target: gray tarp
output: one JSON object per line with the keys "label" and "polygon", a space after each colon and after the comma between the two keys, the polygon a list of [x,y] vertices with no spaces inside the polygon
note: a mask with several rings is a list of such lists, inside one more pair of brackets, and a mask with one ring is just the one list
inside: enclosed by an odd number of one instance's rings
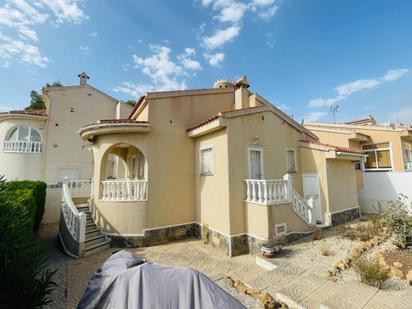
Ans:
{"label": "gray tarp", "polygon": [[200,272],[187,267],[173,267],[144,262],[130,252],[124,250],[111,255],[96,272],[89,282],[86,290],[78,306],[79,309],[104,308],[113,308],[120,309],[124,308],[137,309],[161,308],[175,309],[191,309],[210,308],[229,309],[245,308],[241,303]]}

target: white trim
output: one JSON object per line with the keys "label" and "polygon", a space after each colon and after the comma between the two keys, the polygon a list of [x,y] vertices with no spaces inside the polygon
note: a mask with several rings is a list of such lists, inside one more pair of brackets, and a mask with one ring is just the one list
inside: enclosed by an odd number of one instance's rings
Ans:
{"label": "white trim", "polygon": [[260,157],[261,171],[261,178],[259,179],[263,180],[264,178],[265,173],[264,170],[264,152],[263,147],[253,146],[249,146],[251,145],[247,146],[247,156],[248,174],[248,179],[252,179],[251,176],[250,154],[251,151],[256,151],[260,152],[261,158]]}
{"label": "white trim", "polygon": [[[391,167],[389,168],[378,168],[380,167],[374,168],[364,168],[364,171],[368,172],[369,171],[393,171],[394,167],[394,162],[392,146],[392,142],[374,142],[376,143],[372,143],[361,145],[361,147],[362,151],[366,154],[370,152],[374,152],[375,154],[375,159],[377,167],[378,165],[378,160],[377,153],[378,151],[382,151],[389,150],[390,157],[391,163]],[[362,147],[366,146],[369,146],[379,144],[383,144],[385,143],[389,144],[389,147],[380,148],[372,149],[365,149]],[[365,158],[365,164],[367,159],[368,158]]]}
{"label": "white trim", "polygon": [[[295,148],[285,147],[286,163],[286,173],[294,173],[298,172],[297,160],[296,155],[297,153]],[[295,170],[293,171],[289,171],[288,168],[288,151],[293,151],[294,155],[293,154],[294,160],[294,164]]]}
{"label": "white trim", "polygon": [[[302,176],[302,181],[303,199],[305,199],[306,201],[305,194],[305,185],[304,177],[307,176],[316,176],[318,180],[318,193],[319,205],[321,218],[321,223],[323,223],[325,219],[324,217],[324,213],[326,213],[328,209],[323,210],[322,207],[322,200],[321,187],[321,183],[320,174],[318,173],[303,173]],[[327,205],[328,207],[330,206],[328,205]],[[325,207],[326,209],[326,204]]]}
{"label": "white trim", "polygon": [[345,209],[332,212],[329,212],[330,215],[333,214],[339,213],[347,211],[354,209],[358,209],[359,208],[360,210],[360,206],[357,206],[353,207]]}
{"label": "white trim", "polygon": [[[208,144],[201,146],[199,149],[199,175],[202,176],[214,176],[215,166],[215,145],[213,144]],[[203,174],[201,170],[202,168],[202,151],[210,149],[212,150],[212,164],[211,173],[209,174]]]}

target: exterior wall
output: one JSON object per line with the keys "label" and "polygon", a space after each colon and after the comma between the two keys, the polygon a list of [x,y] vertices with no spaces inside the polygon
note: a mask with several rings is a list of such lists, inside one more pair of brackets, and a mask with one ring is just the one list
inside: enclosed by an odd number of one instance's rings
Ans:
{"label": "exterior wall", "polygon": [[253,203],[245,203],[245,208],[246,224],[245,222],[246,228],[246,232],[250,235],[256,236],[265,239],[269,237],[269,207],[265,205],[261,205]]}
{"label": "exterior wall", "polygon": [[362,211],[366,213],[376,213],[386,209],[390,201],[396,201],[401,193],[402,194],[408,197],[409,203],[412,199],[412,173],[408,172],[380,172],[378,173],[365,173],[364,178],[364,188],[359,191],[359,199]]}
{"label": "exterior wall", "polygon": [[331,160],[327,160],[326,163],[328,182],[329,204],[329,210],[331,213],[340,211],[351,208],[358,207],[359,205],[356,183],[356,180],[354,164],[349,160],[342,160],[335,159]]}
{"label": "exterior wall", "polygon": [[343,147],[352,147],[351,142],[349,141],[350,135],[350,134],[341,133],[335,132],[327,132],[319,130],[314,129],[310,127],[309,126],[309,130],[310,130],[319,137],[319,140],[323,143],[340,146]]}
{"label": "exterior wall", "polygon": [[114,118],[116,114],[116,104],[113,100],[89,87],[86,86],[82,87],[71,87],[46,91],[49,118],[47,128],[45,150],[45,163],[44,181],[49,184],[59,182],[59,170],[65,169],[79,171],[79,179],[90,179],[92,176],[93,157],[91,152],[85,148],[83,143],[77,133],[78,129],[86,124],[93,123],[99,119]]}
{"label": "exterior wall", "polygon": [[101,200],[102,188],[101,181],[106,179],[107,162],[107,158],[113,146],[121,143],[128,144],[137,148],[143,153],[148,160],[149,167],[151,157],[148,156],[148,135],[144,133],[142,134],[125,133],[123,134],[108,134],[96,137],[95,143],[92,147],[94,158],[94,177],[93,214],[98,224],[102,227],[104,232],[114,234],[137,235],[142,235],[144,228],[151,227],[147,223],[147,218],[153,211],[157,211],[156,207],[152,207],[151,200],[153,195],[160,195],[159,184],[153,181],[149,172],[148,179],[148,190],[147,194],[148,198],[148,202],[114,202]]}
{"label": "exterior wall", "polygon": [[300,149],[302,172],[302,174],[319,174],[320,192],[321,208],[323,216],[323,222],[328,223],[329,218],[326,214],[330,212],[329,207],[330,200],[329,202],[328,180],[326,166],[326,157],[325,159],[326,152],[324,151],[302,147]]}
{"label": "exterior wall", "polygon": [[[202,224],[207,224],[211,228],[227,234],[230,233],[229,198],[228,153],[228,147],[226,130],[221,130],[196,139],[195,155],[196,157],[195,163],[196,195],[196,221]],[[213,175],[209,176],[200,175],[200,152],[202,148],[213,147],[214,157],[214,166]]]}
{"label": "exterior wall", "polygon": [[[8,119],[0,120],[0,175],[4,175],[7,180],[22,180],[26,179],[33,180],[42,180],[42,169],[43,153],[8,153],[3,151],[4,142],[14,128],[20,125],[29,126],[37,130],[41,135],[44,143],[44,138],[45,120],[43,119],[35,119],[31,118],[26,119],[17,117],[14,119]],[[44,150],[44,144],[43,145],[43,152]]]}
{"label": "exterior wall", "polygon": [[[248,147],[259,148],[263,148],[263,161],[264,171],[263,179],[282,179],[287,172],[286,153],[287,148],[295,149],[296,160],[297,164],[297,173],[291,173],[294,190],[300,193],[302,192],[301,168],[298,148],[299,140],[302,139],[302,134],[271,112],[262,112],[241,117],[229,118],[228,123],[229,179],[230,201],[230,234],[237,234],[245,232],[249,227],[261,224],[261,221],[252,217],[245,218],[245,203],[246,189],[244,179],[248,179]],[[274,216],[278,210],[278,206],[271,206]],[[294,220],[293,217],[298,215],[291,213],[292,217],[290,220]],[[305,228],[303,221],[301,228]],[[267,228],[273,229],[274,225]],[[247,211],[252,211],[249,207]],[[290,205],[285,207],[293,207]]]}

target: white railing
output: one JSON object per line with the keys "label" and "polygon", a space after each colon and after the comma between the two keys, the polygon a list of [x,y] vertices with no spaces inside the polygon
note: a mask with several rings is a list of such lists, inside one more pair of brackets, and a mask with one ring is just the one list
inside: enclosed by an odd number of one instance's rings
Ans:
{"label": "white railing", "polygon": [[41,153],[42,151],[42,142],[19,141],[18,141],[5,141],[4,143],[3,150],[4,152],[23,153]]}
{"label": "white railing", "polygon": [[83,243],[85,239],[86,223],[86,215],[83,211],[79,213],[76,207],[73,202],[70,194],[70,190],[68,184],[63,182],[62,197],[62,211],[66,226],[75,241],[79,243]]}
{"label": "white railing", "polygon": [[412,171],[412,161],[406,161],[405,164],[405,169],[410,171],[411,169]]}
{"label": "white railing", "polygon": [[147,180],[106,180],[102,182],[103,187],[102,200],[107,201],[145,201],[147,197],[146,198],[147,184]]}
{"label": "white railing", "polygon": [[294,190],[293,191],[293,208],[294,212],[302,218],[306,223],[311,224],[312,224],[312,211],[313,207],[311,205],[311,199],[310,201],[306,201],[301,195]]}
{"label": "white railing", "polygon": [[92,193],[92,184],[93,186],[92,180],[64,180],[67,185],[71,198],[84,197],[90,197],[92,196],[91,191]]}
{"label": "white railing", "polygon": [[245,179],[246,187],[246,201],[265,205],[271,205],[282,204],[286,203],[291,202],[290,189],[291,185],[288,176],[285,176],[286,179],[271,180]]}

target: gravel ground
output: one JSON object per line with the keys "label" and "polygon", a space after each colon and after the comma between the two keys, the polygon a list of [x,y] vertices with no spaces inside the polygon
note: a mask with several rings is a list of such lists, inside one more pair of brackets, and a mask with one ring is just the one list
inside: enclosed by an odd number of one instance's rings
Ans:
{"label": "gravel ground", "polygon": [[236,289],[228,285],[223,279],[214,282],[241,302],[246,308],[253,309],[260,309],[262,308],[257,300],[252,297],[248,295],[239,293]]}
{"label": "gravel ground", "polygon": [[[327,278],[327,271],[334,266],[336,262],[346,256],[350,249],[355,245],[359,243],[359,241],[355,241],[345,238],[340,237],[336,232],[335,227],[327,230],[322,230],[322,239],[313,241],[311,236],[299,240],[287,246],[281,256],[275,258],[272,262],[291,266],[304,270],[319,277]],[[330,255],[326,256],[321,253],[326,250],[330,251]]]}
{"label": "gravel ground", "polygon": [[57,286],[54,289],[50,296],[52,302],[48,304],[45,308],[51,308],[55,309],[66,308],[67,304],[66,297],[67,299],[67,284],[66,280],[67,270],[67,263],[73,260],[61,253],[57,247],[57,242],[58,226],[55,224],[50,224],[48,225],[43,225],[39,233],[39,235],[44,245],[48,257],[47,264],[49,269],[53,270],[57,269],[53,279]]}

